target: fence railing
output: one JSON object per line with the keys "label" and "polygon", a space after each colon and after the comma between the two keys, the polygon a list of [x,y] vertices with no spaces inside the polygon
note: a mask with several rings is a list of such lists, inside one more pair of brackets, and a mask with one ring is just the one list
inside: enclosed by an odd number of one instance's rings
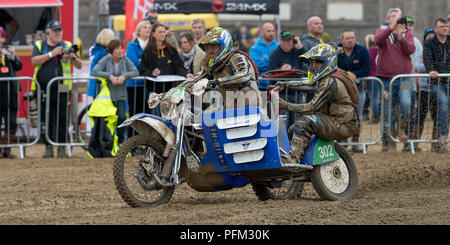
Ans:
{"label": "fence railing", "polygon": [[[360,104],[358,108],[358,113],[360,118],[359,137],[359,141],[349,143],[345,142],[340,142],[341,145],[362,146],[363,153],[366,154],[368,146],[375,145],[379,143],[382,139],[382,135],[384,115],[384,109],[385,97],[383,96],[384,86],[383,82],[378,77],[364,77],[359,79]],[[369,120],[369,115],[367,114],[365,106],[367,97],[369,100],[369,106],[371,115]]]}
{"label": "fence railing", "polygon": [[[2,128],[0,132],[0,148],[6,148],[19,147],[20,154],[20,158],[25,158],[25,147],[31,146],[35,144],[39,141],[41,133],[41,99],[42,97],[40,87],[36,80],[31,77],[5,77],[0,78],[1,94],[1,99],[2,107],[6,108],[6,114],[1,115],[0,122],[5,122],[1,124]],[[37,91],[34,96],[33,101],[35,108],[31,108],[30,107],[31,98],[29,98],[28,103],[20,103],[21,92],[24,91],[30,91],[32,81],[36,83]],[[17,116],[17,113],[23,111],[30,112],[30,109],[33,109],[34,115],[32,119],[29,113],[24,117]],[[12,119],[15,119],[16,128],[12,128],[10,124]],[[13,108],[12,103],[17,103],[17,108]],[[36,128],[32,126],[32,120],[34,120],[33,124],[36,124]],[[23,81],[27,82],[24,84],[21,82]],[[26,110],[23,109],[26,105]],[[22,87],[22,91],[19,88]]]}
{"label": "fence railing", "polygon": [[[72,157],[72,147],[77,146],[86,147],[88,144],[82,134],[87,131],[80,130],[79,126],[83,124],[87,125],[89,120],[87,117],[79,119],[78,114],[79,108],[87,108],[89,104],[87,99],[81,100],[84,101],[80,104],[78,100],[80,96],[86,95],[86,80],[96,80],[96,77],[67,77],[61,76],[51,79],[47,85],[46,93],[45,120],[45,138],[48,143],[55,146],[66,147],[68,156]],[[72,83],[77,80],[85,81],[84,86],[78,83]],[[69,81],[73,84],[71,89],[68,84],[65,84],[64,81]]]}
{"label": "fence railing", "polygon": [[[364,154],[367,153],[367,147],[371,145],[376,145],[382,140],[382,125],[383,119],[384,95],[383,97],[384,86],[383,82],[377,77],[364,77],[358,79],[360,83],[358,86],[360,93],[360,106],[358,110],[360,117],[360,126],[359,139],[351,142],[343,141],[338,143],[345,146],[361,146]],[[301,103],[305,103],[311,99],[310,92],[313,89],[307,85],[294,89],[290,89],[288,88],[280,92],[280,97],[290,102]],[[372,109],[372,120],[369,124],[363,117],[365,116],[363,112],[366,97],[370,97],[370,102],[371,108],[377,108],[378,112],[374,113]],[[287,128],[294,123],[298,115],[290,112],[283,111],[280,113],[286,115]],[[259,78],[264,80],[273,82],[278,81],[301,81],[306,79],[304,78]],[[381,124],[377,125],[379,121]]]}
{"label": "fence railing", "polygon": [[[390,79],[389,86],[388,113],[387,122],[384,123],[387,128],[387,134],[395,143],[409,143],[411,153],[415,154],[416,147],[413,145],[419,143],[438,143],[441,135],[448,142],[449,115],[450,78],[450,74],[439,74],[438,78],[432,81],[429,74],[402,74]],[[428,134],[429,139],[421,139],[424,127],[426,116],[429,110],[434,124],[435,132]],[[403,140],[398,137],[403,129],[408,137],[408,140]],[[399,116],[395,116],[398,110]],[[406,119],[406,125],[401,125],[404,124]]]}
{"label": "fence railing", "polygon": [[[47,142],[55,146],[65,147],[68,152],[68,157],[72,156],[72,148],[77,146],[86,148],[89,142],[90,132],[90,121],[88,117],[90,102],[87,98],[87,80],[98,80],[98,77],[55,77],[48,83],[46,95],[41,95],[39,83],[30,77],[12,77],[8,78],[0,78],[0,82],[14,82],[26,80],[30,81],[24,90],[28,91],[31,86],[30,82],[34,81],[38,89],[36,95],[37,105],[38,125],[35,129],[37,136],[32,141],[22,142],[13,142],[9,141],[5,144],[0,143],[0,148],[11,147],[20,147],[20,157],[25,157],[25,147],[32,146],[38,142],[42,131]],[[402,141],[393,135],[391,122],[393,118],[392,99],[385,100],[385,83],[377,77],[365,77],[360,79],[360,104],[359,111],[361,123],[359,141],[351,142],[339,142],[343,145],[362,147],[363,153],[367,153],[367,147],[377,145],[381,140],[387,126],[387,135],[397,143],[409,143],[413,155],[415,151],[414,143],[437,143],[438,139],[434,138],[428,139],[422,139],[418,137],[411,137],[407,140]],[[127,80],[129,116],[142,112],[160,114],[156,109],[150,110],[147,105],[149,91],[166,91],[181,81],[169,82],[149,77],[139,76]],[[281,97],[296,103],[306,103],[309,98],[308,92],[312,89],[305,86],[299,89],[288,89],[279,93]],[[408,74],[394,77],[390,82],[387,98],[392,98],[393,90],[392,84],[403,79],[429,79],[429,74]],[[416,120],[416,112],[421,105],[419,92],[419,97],[415,98],[418,103],[411,102],[411,125],[423,123],[423,119]],[[364,108],[365,96],[370,98],[369,106],[371,113],[371,120],[365,120]],[[294,122],[297,115],[281,111],[286,116],[287,128]],[[27,124],[29,130],[30,118],[29,114],[26,118],[18,118],[19,124]],[[264,78],[264,80],[279,81],[291,81],[297,79],[287,78]],[[63,81],[68,80],[73,81],[71,90]],[[440,74],[439,79],[450,77],[450,74]],[[41,109],[45,109],[45,121],[41,117]],[[448,81],[446,81],[446,96],[449,97]],[[45,98],[45,108],[41,108],[41,99]],[[429,98],[427,107],[431,107],[434,102]],[[406,85],[399,84],[399,89],[406,89]],[[135,134],[130,129],[127,136]],[[30,133],[24,133],[26,137],[30,138]],[[18,111],[24,109],[19,106]],[[448,119],[447,121],[447,134],[448,132]]]}

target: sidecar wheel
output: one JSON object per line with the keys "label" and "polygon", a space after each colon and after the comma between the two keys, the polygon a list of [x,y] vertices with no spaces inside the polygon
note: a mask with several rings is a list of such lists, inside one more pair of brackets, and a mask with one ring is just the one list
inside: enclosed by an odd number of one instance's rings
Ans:
{"label": "sidecar wheel", "polygon": [[265,185],[253,183],[252,186],[253,190],[257,196],[260,201],[265,201],[270,199],[275,200],[291,199],[295,199],[299,198],[302,194],[304,186],[304,182],[295,182],[289,185],[289,180],[283,181],[283,186],[279,188],[270,188]]}
{"label": "sidecar wheel", "polygon": [[332,201],[348,199],[352,198],[356,193],[358,180],[356,167],[349,153],[341,146],[335,143],[335,149],[341,158],[334,162],[317,166],[315,166],[311,176],[312,185],[318,194],[322,199]]}
{"label": "sidecar wheel", "polygon": [[[116,188],[123,200],[131,207],[156,206],[166,203],[170,200],[174,191],[174,187],[164,187],[160,186],[153,177],[147,174],[143,164],[146,164],[148,153],[150,150],[156,155],[162,155],[164,143],[160,142],[158,136],[138,135],[130,138],[121,145],[114,160],[113,175]],[[163,161],[155,163],[155,165],[158,169],[162,169]],[[152,159],[158,159],[156,157]],[[159,173],[157,169],[157,174]]]}

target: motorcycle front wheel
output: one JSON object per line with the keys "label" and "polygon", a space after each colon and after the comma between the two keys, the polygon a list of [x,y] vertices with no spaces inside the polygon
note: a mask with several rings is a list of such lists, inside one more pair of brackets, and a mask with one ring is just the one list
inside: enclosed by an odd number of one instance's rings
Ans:
{"label": "motorcycle front wheel", "polygon": [[355,196],[357,189],[358,180],[356,167],[350,155],[343,147],[336,143],[334,143],[335,149],[341,158],[333,162],[317,166],[314,167],[311,176],[311,181],[313,186],[317,193],[322,199],[332,201],[349,199]]}
{"label": "motorcycle front wheel", "polygon": [[158,176],[161,173],[164,161],[161,157],[164,145],[156,135],[148,136],[138,135],[130,138],[121,145],[114,160],[113,175],[116,188],[123,200],[131,207],[156,206],[166,203],[170,200],[174,191],[174,187],[164,187],[159,185],[147,169],[153,168]]}

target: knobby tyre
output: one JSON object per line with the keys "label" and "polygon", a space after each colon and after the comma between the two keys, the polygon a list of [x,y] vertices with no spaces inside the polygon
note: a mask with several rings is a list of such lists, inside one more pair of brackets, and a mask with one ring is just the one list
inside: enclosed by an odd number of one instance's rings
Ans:
{"label": "knobby tyre", "polygon": [[271,188],[266,185],[257,183],[252,183],[253,190],[260,201],[265,201],[270,199],[275,200],[291,199],[295,199],[299,198],[302,194],[304,187],[304,182],[295,182],[289,183],[291,181],[287,180],[282,182],[282,186],[278,188]]}
{"label": "knobby tyre", "polygon": [[332,201],[349,199],[355,196],[357,190],[358,180],[356,167],[350,155],[343,147],[336,143],[335,144],[335,149],[341,158],[334,162],[317,166],[314,167],[311,176],[311,181],[313,186],[317,193],[322,199]]}
{"label": "knobby tyre", "polygon": [[[123,200],[131,207],[156,206],[166,203],[170,200],[174,191],[174,187],[162,187],[154,180],[152,176],[147,175],[143,165],[148,157],[148,152],[151,151],[160,156],[162,155],[164,145],[158,140],[159,135],[153,134],[151,135],[139,135],[131,137],[121,145],[114,160],[113,172],[116,188]],[[160,169],[162,169],[162,162],[155,164]],[[145,174],[145,178],[141,176]]]}

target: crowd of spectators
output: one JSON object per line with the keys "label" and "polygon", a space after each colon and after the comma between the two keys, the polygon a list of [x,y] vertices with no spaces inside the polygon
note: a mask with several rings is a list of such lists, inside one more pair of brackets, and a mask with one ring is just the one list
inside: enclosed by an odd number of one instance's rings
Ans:
{"label": "crowd of spectators", "polygon": [[[440,78],[439,73],[450,73],[450,45],[448,19],[439,18],[424,33],[423,43],[413,35],[415,20],[411,17],[403,15],[400,8],[391,8],[387,13],[385,23],[377,30],[365,36],[365,43],[357,43],[355,31],[350,29],[341,31],[340,40],[335,40],[341,49],[338,59],[338,67],[346,71],[357,80],[363,77],[376,76],[383,82],[384,92],[376,82],[359,82],[360,102],[359,113],[361,121],[368,120],[378,124],[383,117],[382,151],[395,150],[395,144],[388,134],[388,125],[392,135],[403,141],[420,138],[422,134],[426,115],[430,111],[434,124],[433,137],[439,141],[433,144],[432,151],[445,152],[448,132],[448,108],[449,82],[447,78]],[[176,34],[158,21],[158,13],[150,10],[136,28],[134,40],[128,44],[124,56],[122,42],[116,39],[115,33],[110,29],[103,29],[98,35],[94,45],[89,49],[90,65],[90,75],[106,78],[112,100],[117,109],[119,124],[125,120],[127,110],[130,115],[142,112],[149,112],[145,102],[149,92],[166,92],[173,86],[149,81],[128,79],[137,76],[156,77],[160,75],[177,75],[191,78],[200,72],[200,63],[206,52],[196,43],[207,31],[205,21],[201,19],[193,20],[191,31]],[[240,50],[249,54],[257,68],[260,76],[270,70],[300,70],[306,74],[309,68],[308,61],[298,57],[318,44],[333,41],[328,33],[324,32],[324,25],[320,16],[311,16],[306,23],[307,32],[301,35],[295,34],[289,30],[281,30],[279,38],[274,25],[270,22],[262,23],[260,27],[249,28],[238,21],[232,32],[234,40],[239,43]],[[52,21],[46,26],[47,41],[39,41],[35,43],[31,60],[36,69],[35,77],[44,93],[49,80],[56,76],[66,76],[67,67],[73,65],[80,66],[80,58],[73,54],[63,54],[62,49],[71,44],[62,40],[62,27],[59,22]],[[59,104],[60,113],[51,113],[50,135],[58,141],[65,142],[67,94],[54,91],[54,97],[59,99],[51,103]],[[312,99],[313,92],[295,93],[291,91],[282,96],[289,102],[304,103]],[[392,78],[399,74],[427,73],[431,78],[410,79],[404,78],[391,83]],[[99,83],[93,79],[88,86],[88,95],[95,98],[100,90]],[[119,142],[123,142],[132,131],[118,130]],[[258,88],[263,91],[270,85],[271,81],[258,80]],[[44,157],[53,157],[53,152],[51,145],[47,142]],[[385,99],[382,118],[380,114],[380,101],[382,95]],[[64,148],[59,147],[57,156],[65,156]],[[352,142],[359,142],[359,135],[353,135]],[[354,146],[352,152],[361,152],[360,148]],[[287,126],[293,123],[295,117],[291,116]],[[67,87],[72,85],[67,81],[62,81]],[[388,108],[392,99],[392,110]],[[14,131],[14,123],[9,127]],[[405,144],[404,151],[410,148]],[[159,114],[159,110],[155,110],[154,114]],[[59,120],[53,117],[60,115]]]}

